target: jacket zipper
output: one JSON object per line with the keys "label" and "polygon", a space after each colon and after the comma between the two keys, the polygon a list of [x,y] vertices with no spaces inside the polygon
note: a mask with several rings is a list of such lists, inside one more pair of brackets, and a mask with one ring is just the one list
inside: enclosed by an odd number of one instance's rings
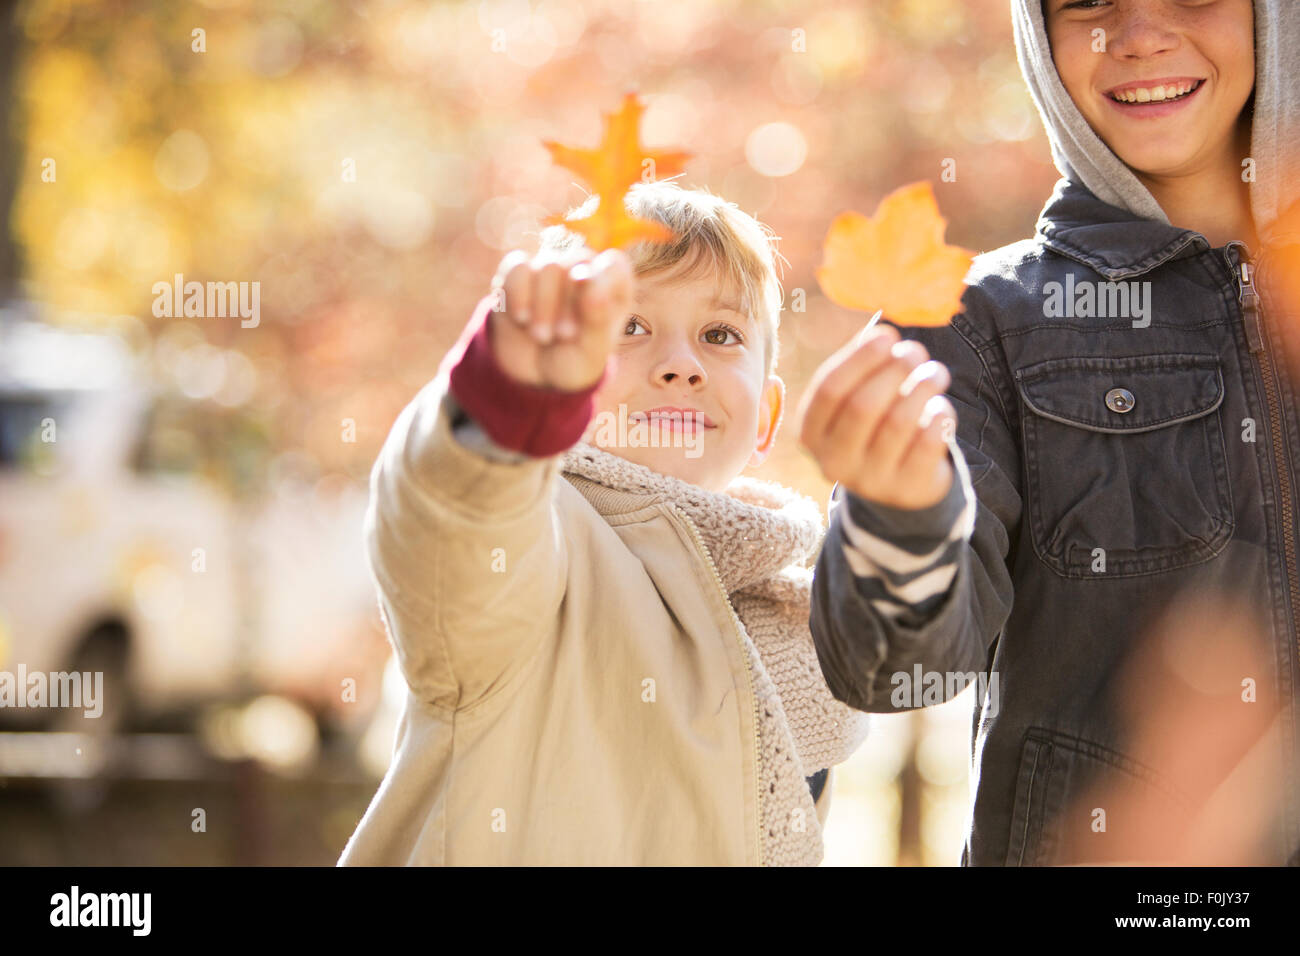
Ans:
{"label": "jacket zipper", "polygon": [[[1236,280],[1239,302],[1242,308],[1247,337],[1252,353],[1259,354],[1265,351],[1261,319],[1259,311],[1259,298],[1254,282],[1254,266],[1243,252],[1244,244],[1238,241],[1229,242],[1225,250],[1225,255]],[[1269,369],[1268,381],[1271,381],[1271,364],[1264,362]],[[1274,397],[1270,392],[1270,408]]]}
{"label": "jacket zipper", "polygon": [[[1300,583],[1295,572],[1295,550],[1294,513],[1290,471],[1283,445],[1284,439],[1281,424],[1281,403],[1278,393],[1275,368],[1265,346],[1259,295],[1255,283],[1256,269],[1244,252],[1245,244],[1235,240],[1225,247],[1225,255],[1235,275],[1246,332],[1251,351],[1258,355],[1263,375],[1270,420],[1270,432],[1273,445],[1275,465],[1279,475],[1284,545],[1283,554],[1291,601],[1292,615],[1300,608]],[[1300,652],[1300,637],[1296,641]]]}
{"label": "jacket zipper", "polygon": [[714,560],[693,520],[683,511],[675,505],[670,505],[684,520],[689,529],[698,549],[703,555],[731,616],[742,659],[745,665],[752,711],[752,721],[753,767],[755,786],[755,803],[757,846],[757,853],[760,866],[765,864],[765,843],[763,837],[763,824],[761,784],[760,777],[758,704],[754,684],[754,677],[744,637],[743,626],[731,602]]}

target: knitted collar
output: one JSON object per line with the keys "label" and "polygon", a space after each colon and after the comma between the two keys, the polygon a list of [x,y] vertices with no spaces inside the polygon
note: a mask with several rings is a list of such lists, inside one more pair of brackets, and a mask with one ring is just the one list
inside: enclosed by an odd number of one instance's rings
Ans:
{"label": "knitted collar", "polygon": [[[629,461],[588,443],[579,442],[563,455],[562,470],[614,490],[665,500],[685,512],[696,526],[710,552],[728,595],[767,580],[789,565],[807,566],[817,554],[824,531],[820,510],[812,499],[777,483],[740,475],[722,492],[713,492]],[[603,515],[613,510],[607,498],[587,496]]]}

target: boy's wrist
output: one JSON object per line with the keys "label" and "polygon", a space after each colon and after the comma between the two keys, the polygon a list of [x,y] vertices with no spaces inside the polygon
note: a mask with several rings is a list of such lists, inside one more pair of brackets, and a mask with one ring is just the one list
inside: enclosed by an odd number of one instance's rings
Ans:
{"label": "boy's wrist", "polygon": [[879,503],[861,497],[838,484],[832,491],[832,503],[842,503],[855,525],[878,537],[893,541],[937,541],[947,537],[967,503],[965,469],[956,461],[960,451],[954,452],[953,444],[949,443],[950,462],[953,467],[953,478],[944,497],[932,505],[918,509],[906,509]]}
{"label": "boy's wrist", "polygon": [[592,385],[577,391],[565,391],[520,383],[506,373],[493,353],[488,332],[491,307],[496,295],[490,294],[480,301],[460,339],[444,360],[444,367],[449,366],[449,390],[457,403],[494,443],[502,448],[536,457],[548,457],[566,450],[580,439],[591,419],[594,409],[593,395],[605,379],[606,371]]}
{"label": "boy's wrist", "polygon": [[454,396],[448,394],[446,398],[450,420],[452,437],[463,447],[473,451],[492,461],[504,463],[517,463],[529,460],[529,456],[525,453],[504,448],[496,444],[486,433],[457,403]]}

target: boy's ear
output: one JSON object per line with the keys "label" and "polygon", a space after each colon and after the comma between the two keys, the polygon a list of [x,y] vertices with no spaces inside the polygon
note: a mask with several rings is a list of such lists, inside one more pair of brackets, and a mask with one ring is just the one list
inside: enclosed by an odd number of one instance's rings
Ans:
{"label": "boy's ear", "polygon": [[758,426],[755,449],[748,462],[749,466],[757,467],[765,461],[771,450],[782,419],[785,402],[785,383],[778,375],[772,375],[767,378],[760,400]]}

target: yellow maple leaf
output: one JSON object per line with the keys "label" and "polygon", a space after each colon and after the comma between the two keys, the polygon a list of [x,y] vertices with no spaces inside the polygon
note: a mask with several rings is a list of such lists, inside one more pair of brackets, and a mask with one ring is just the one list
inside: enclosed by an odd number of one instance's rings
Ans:
{"label": "yellow maple leaf", "polygon": [[946,324],[961,309],[960,302],[973,252],[944,243],[946,220],[940,215],[930,182],[924,181],[903,186],[882,199],[872,218],[851,210],[840,213],[833,221],[823,243],[823,263],[815,272],[822,291],[840,306],[865,311],[882,310],[887,318],[902,326],[937,326]]}
{"label": "yellow maple leaf", "polygon": [[659,223],[628,216],[623,199],[631,186],[643,178],[646,160],[651,160],[655,179],[667,178],[681,173],[692,152],[647,150],[639,142],[639,124],[645,106],[634,92],[628,92],[617,112],[604,114],[605,131],[601,144],[593,149],[571,147],[552,141],[543,141],[556,163],[578,174],[600,198],[595,213],[581,219],[567,220],[561,214],[543,219],[545,225],[560,225],[583,236],[588,247],[598,252],[610,248],[624,248],[638,241],[666,241],[672,237],[670,231]]}

